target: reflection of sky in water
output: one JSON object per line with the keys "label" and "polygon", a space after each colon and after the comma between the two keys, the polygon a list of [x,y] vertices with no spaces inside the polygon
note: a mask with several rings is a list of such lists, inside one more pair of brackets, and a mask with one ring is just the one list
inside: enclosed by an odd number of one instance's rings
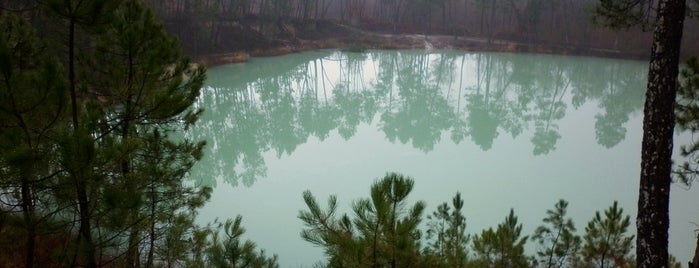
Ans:
{"label": "reflection of sky in water", "polygon": [[[434,52],[406,51],[371,52],[364,54],[321,51],[271,58],[255,58],[249,63],[217,67],[210,70],[207,85],[198,104],[207,111],[188,137],[208,140],[208,153],[191,174],[200,183],[217,187],[211,201],[201,213],[201,222],[243,214],[248,236],[269,252],[278,253],[283,267],[308,266],[322,257],[322,251],[303,241],[299,236],[302,226],[296,215],[304,206],[300,193],[309,188],[322,202],[331,194],[337,194],[342,208],[349,211],[351,201],[367,196],[370,184],[388,171],[396,171],[414,177],[417,183],[411,199],[427,201],[426,215],[460,191],[465,200],[464,212],[470,234],[498,224],[512,206],[523,224],[525,233],[531,234],[557,200],[563,198],[570,202],[569,211],[581,236],[587,222],[597,210],[604,210],[616,199],[630,215],[635,215],[640,160],[641,112],[646,66],[641,62],[569,57],[439,51]],[[693,249],[693,222],[697,222],[697,197],[679,187],[672,187],[670,252],[686,262]],[[529,242],[529,254],[534,252],[534,243]]]}

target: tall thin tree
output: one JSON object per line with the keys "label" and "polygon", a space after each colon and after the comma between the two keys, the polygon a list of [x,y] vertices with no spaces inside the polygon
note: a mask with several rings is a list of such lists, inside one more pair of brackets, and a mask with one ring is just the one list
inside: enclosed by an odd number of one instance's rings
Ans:
{"label": "tall thin tree", "polygon": [[674,105],[678,86],[679,61],[684,22],[686,11],[686,0],[659,0],[655,8],[656,14],[652,13],[654,1],[648,0],[627,1],[623,0],[600,0],[600,4],[595,10],[598,16],[607,25],[619,28],[626,28],[637,25],[644,27],[653,25],[654,29],[644,111],[640,182],[638,203],[636,256],[638,267],[667,267],[668,261],[669,204],[672,164],[671,158],[673,147],[673,134],[675,123]]}

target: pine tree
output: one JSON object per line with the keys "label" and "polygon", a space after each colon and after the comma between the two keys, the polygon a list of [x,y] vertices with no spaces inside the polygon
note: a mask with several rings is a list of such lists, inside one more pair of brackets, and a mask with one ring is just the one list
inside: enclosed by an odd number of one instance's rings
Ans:
{"label": "pine tree", "polygon": [[614,28],[628,28],[639,24],[643,29],[653,25],[654,31],[650,57],[643,127],[644,131],[641,150],[641,165],[638,208],[638,214],[636,222],[638,238],[636,242],[637,262],[638,267],[645,268],[665,267],[668,263],[668,241],[670,189],[672,166],[673,133],[675,126],[675,116],[673,108],[676,99],[678,70],[685,15],[687,15],[687,0],[601,0],[595,11],[598,20]]}
{"label": "pine tree", "polygon": [[[268,257],[261,251],[252,250],[251,242],[240,242],[239,235],[243,232],[239,217],[220,226],[228,236],[221,238],[208,228],[200,228],[194,224],[196,212],[210,198],[211,188],[195,188],[185,181],[185,176],[202,155],[203,142],[186,140],[177,133],[193,125],[202,111],[193,107],[205,78],[205,69],[192,64],[182,56],[176,40],[168,36],[150,12],[138,0],[80,1],[46,0],[41,2],[43,9],[33,11],[39,23],[31,25],[15,13],[2,11],[0,27],[0,135],[0,179],[3,192],[12,194],[2,199],[23,209],[21,218],[0,209],[1,242],[18,235],[24,238],[25,267],[49,265],[46,258],[39,260],[34,255],[37,241],[44,241],[45,230],[61,233],[60,242],[50,261],[52,265],[95,267],[106,264],[133,267],[153,267],[160,262],[165,265],[208,266],[215,256],[206,254],[222,250],[224,264],[276,267],[276,257]],[[43,39],[34,37],[32,26],[39,30]],[[18,252],[18,248],[10,245],[10,254]],[[12,236],[7,235],[6,226],[11,226]],[[1,259],[12,259],[3,252]]]}
{"label": "pine tree", "polygon": [[114,10],[112,21],[102,27],[100,34],[95,37],[94,55],[82,62],[89,68],[81,68],[80,77],[92,77],[84,84],[100,102],[91,107],[96,115],[92,122],[96,126],[93,130],[99,137],[100,150],[108,157],[101,158],[109,169],[102,170],[106,179],[101,186],[107,193],[102,213],[121,217],[124,221],[110,229],[113,233],[103,238],[121,237],[116,250],[125,250],[124,265],[139,266],[142,260],[139,252],[146,252],[145,267],[152,267],[158,243],[167,227],[169,214],[181,212],[201,206],[199,190],[184,185],[185,176],[195,162],[201,158],[204,143],[172,139],[169,134],[186,129],[195,122],[201,110],[190,108],[198,96],[205,77],[204,68],[194,66],[181,56],[176,40],[166,34],[161,24],[155,21],[151,12],[138,1],[126,0]]}
{"label": "pine tree", "polygon": [[367,199],[361,199],[353,204],[353,210],[356,218],[351,219],[346,214],[339,218],[335,216],[337,206],[335,197],[331,196],[326,210],[321,209],[310,192],[304,192],[304,198],[309,210],[300,212],[299,217],[304,223],[306,227],[301,234],[303,239],[324,248],[328,259],[328,267],[407,267],[419,265],[420,261],[419,246],[420,233],[417,228],[422,219],[421,215],[425,205],[419,201],[408,209],[406,202],[407,195],[412,191],[413,179],[394,173],[389,173],[382,179],[373,184],[370,191],[371,197]]}
{"label": "pine tree", "polygon": [[[125,260],[130,265],[139,265],[140,240],[146,239],[150,241],[148,250],[147,267],[153,261],[153,247],[157,238],[156,228],[159,224],[158,213],[176,211],[186,205],[186,199],[195,191],[183,186],[184,175],[201,156],[202,143],[192,143],[188,141],[174,142],[168,136],[169,132],[185,129],[195,121],[200,111],[189,108],[197,97],[204,78],[204,68],[193,68],[187,60],[181,59],[176,41],[166,35],[162,26],[154,20],[153,15],[137,1],[125,1],[115,11],[113,21],[104,27],[103,33],[96,38],[96,53],[86,64],[101,72],[95,74],[85,68],[85,76],[92,75],[89,87],[106,102],[96,107],[101,115],[99,133],[106,142],[104,148],[114,153],[109,157],[115,160],[113,174],[107,183],[111,189],[116,190],[114,197],[134,202],[110,202],[110,206],[123,212],[125,226],[129,226]],[[170,196],[180,196],[181,202],[173,202]]]}
{"label": "pine tree", "polygon": [[600,268],[611,267],[624,267],[631,258],[632,243],[635,236],[627,234],[627,229],[630,224],[630,219],[628,215],[624,216],[623,211],[615,201],[608,209],[604,211],[604,219],[597,210],[594,217],[585,228],[584,243],[582,250],[584,260],[590,264]]}
{"label": "pine tree", "polygon": [[309,211],[299,211],[299,217],[307,228],[302,230],[301,237],[305,240],[315,245],[323,248],[328,259],[328,266],[332,267],[341,266],[348,266],[361,267],[365,261],[363,251],[358,244],[359,243],[355,236],[351,219],[346,214],[339,218],[335,216],[337,209],[337,199],[335,195],[328,197],[327,209],[323,210],[318,204],[315,198],[310,191],[306,191],[302,194]]}
{"label": "pine tree", "polygon": [[66,195],[62,197],[74,199],[74,209],[79,223],[76,242],[72,248],[72,266],[83,265],[90,268],[97,266],[96,257],[97,252],[92,233],[93,225],[94,203],[93,196],[98,192],[94,187],[103,179],[97,171],[99,165],[96,161],[96,157],[99,152],[95,149],[96,142],[91,129],[90,119],[94,119],[97,114],[87,108],[95,101],[88,96],[88,91],[83,82],[91,79],[77,75],[80,69],[79,55],[83,55],[81,47],[82,42],[90,39],[89,34],[99,34],[100,27],[110,21],[111,17],[109,12],[117,5],[119,1],[75,1],[47,0],[41,2],[45,7],[43,16],[50,19],[50,23],[62,28],[55,36],[49,36],[56,52],[63,54],[60,60],[65,71],[69,98],[68,110],[70,114],[70,119],[66,133],[57,139],[60,150],[58,157],[62,167],[66,172],[60,175],[61,184],[72,186],[74,192],[72,196]]}
{"label": "pine tree", "polygon": [[[696,57],[692,57],[686,61],[681,73],[681,77],[680,86],[678,92],[678,100],[675,106],[675,110],[678,127],[682,130],[694,133],[699,132],[699,100],[699,70],[699,61]],[[685,161],[673,171],[676,177],[683,183],[690,186],[699,176],[699,141],[695,140],[693,143],[681,146],[681,154]],[[697,236],[697,243],[692,260],[689,264],[690,268],[699,267],[699,236]]]}
{"label": "pine tree", "polygon": [[[677,117],[677,123],[680,129],[694,133],[699,132],[699,102],[697,102],[699,95],[699,62],[696,57],[691,57],[686,63],[682,71],[680,87],[678,92],[679,96],[675,109],[675,113]],[[688,145],[681,146],[681,153],[685,160],[674,172],[678,179],[687,185],[691,185],[699,176],[699,140],[693,143]],[[697,236],[697,246],[694,251],[694,256],[689,264],[690,268],[699,267],[699,236]]]}
{"label": "pine tree", "polygon": [[543,219],[544,225],[538,226],[531,240],[538,241],[540,249],[536,252],[539,258],[539,263],[543,263],[545,267],[569,267],[576,262],[577,255],[581,245],[581,238],[575,234],[576,229],[571,218],[566,217],[568,202],[562,199],[555,204],[554,210],[546,210],[547,217]]}
{"label": "pine tree", "polygon": [[255,243],[249,240],[243,242],[241,238],[245,231],[241,224],[242,220],[242,216],[237,216],[235,220],[228,219],[224,224],[218,226],[218,230],[222,227],[225,235],[223,239],[219,238],[220,231],[216,230],[214,231],[211,245],[206,250],[208,261],[208,267],[261,267],[278,268],[277,256],[267,257],[264,250],[257,251]]}
{"label": "pine tree", "polygon": [[464,202],[459,192],[455,196],[452,200],[452,207],[445,203],[439,206],[437,210],[431,215],[427,215],[428,225],[428,230],[426,231],[428,244],[425,250],[426,255],[432,257],[436,263],[431,264],[440,267],[465,267],[468,263],[468,252],[467,247],[470,237],[465,231],[466,227],[466,220],[461,211],[463,207]]}
{"label": "pine tree", "polygon": [[482,231],[480,235],[476,235],[473,239],[473,249],[475,253],[474,265],[477,267],[494,267],[498,268],[515,267],[529,267],[529,259],[524,253],[524,249],[528,236],[521,237],[522,225],[518,224],[518,220],[512,208],[509,214],[502,223],[498,224],[496,231],[491,228]]}
{"label": "pine tree", "polygon": [[[388,265],[392,267],[409,265],[414,259],[415,253],[419,250],[417,242],[420,237],[417,228],[421,220],[421,215],[426,205],[422,202],[417,202],[410,209],[406,209],[406,200],[413,187],[413,179],[394,173],[390,173],[371,187],[371,198],[361,200],[355,204],[354,210],[357,217],[354,222],[359,232],[366,237],[371,238],[372,248],[372,265]],[[382,245],[381,241],[386,241],[386,245]]]}
{"label": "pine tree", "polygon": [[[686,61],[681,73],[681,81],[678,93],[678,101],[675,108],[678,126],[684,131],[689,131],[693,133],[699,132],[699,61],[695,56]],[[697,157],[699,152],[699,141],[695,141],[693,144],[681,146],[681,155],[686,159],[682,165],[677,168],[674,172],[683,183],[690,185],[699,175],[699,162]]]}
{"label": "pine tree", "polygon": [[[0,179],[3,189],[3,208],[0,208],[0,231],[6,223],[11,228],[4,232],[11,233],[20,230],[26,233],[24,242],[24,260],[28,268],[42,263],[35,262],[36,243],[37,237],[48,230],[41,230],[51,218],[49,213],[54,211],[55,206],[46,206],[46,190],[55,182],[53,178],[57,172],[55,159],[50,157],[56,153],[56,148],[53,142],[64,118],[66,100],[64,96],[66,89],[56,62],[47,53],[46,44],[39,39],[30,24],[17,14],[8,12],[0,14],[0,123]],[[22,217],[14,217],[14,210],[3,211],[9,207],[19,207]],[[11,259],[19,259],[19,256],[7,256]],[[2,243],[10,246],[10,241],[6,241]]]}
{"label": "pine tree", "polygon": [[[2,77],[0,108],[0,173],[4,191],[17,193],[17,199],[7,199],[23,207],[23,228],[30,234],[26,236],[26,266],[36,266],[32,255],[40,224],[76,237],[72,239],[64,238],[63,248],[57,248],[53,262],[71,266],[95,267],[105,262],[127,266],[153,266],[157,255],[162,254],[174,262],[185,261],[188,257],[181,248],[185,242],[181,235],[195,239],[194,215],[209,197],[211,189],[194,189],[184,181],[186,174],[201,156],[204,143],[171,136],[195,123],[201,111],[192,107],[205,77],[205,69],[194,65],[182,57],[176,40],[166,35],[161,24],[154,20],[153,15],[137,0],[81,1],[41,0],[42,9],[32,11],[42,40],[33,37],[32,26],[19,19],[22,11],[3,12],[0,33],[0,58]],[[115,256],[118,260],[110,260],[107,256]]]}

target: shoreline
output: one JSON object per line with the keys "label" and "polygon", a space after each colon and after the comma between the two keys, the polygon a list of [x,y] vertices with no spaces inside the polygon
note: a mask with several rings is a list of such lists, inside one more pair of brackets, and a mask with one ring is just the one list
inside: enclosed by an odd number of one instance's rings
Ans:
{"label": "shoreline", "polygon": [[282,41],[280,45],[249,51],[240,50],[223,53],[206,54],[194,58],[195,63],[210,67],[232,63],[245,63],[252,57],[269,57],[322,49],[342,49],[352,51],[362,51],[370,49],[388,50],[403,49],[434,49],[455,50],[469,52],[495,52],[541,54],[569,56],[582,56],[621,59],[636,60],[647,60],[649,51],[624,51],[612,49],[583,47],[574,45],[554,44],[532,44],[508,40],[494,39],[489,42],[487,38],[458,36],[410,34],[383,34],[358,30],[344,26],[352,33],[348,36],[339,38],[325,38],[313,40],[296,38]]}

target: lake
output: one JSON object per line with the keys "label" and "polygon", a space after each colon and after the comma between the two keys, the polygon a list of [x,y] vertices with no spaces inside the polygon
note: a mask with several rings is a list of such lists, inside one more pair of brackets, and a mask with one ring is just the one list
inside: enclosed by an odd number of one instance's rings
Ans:
{"label": "lake", "polygon": [[[388,172],[395,171],[414,178],[416,184],[409,200],[424,200],[428,205],[424,215],[431,214],[440,203],[449,202],[457,191],[462,194],[468,233],[475,234],[501,223],[512,207],[524,226],[523,234],[530,235],[560,198],[569,200],[568,214],[574,219],[579,236],[596,211],[603,211],[615,201],[635,220],[639,178],[643,99],[646,85],[647,62],[583,57],[442,51],[371,51],[356,53],[327,50],[264,58],[252,58],[248,63],[219,66],[208,70],[208,79],[196,106],[206,109],[201,119],[186,135],[190,139],[207,140],[206,155],[189,176],[194,184],[215,188],[211,200],[201,211],[198,220],[201,224],[242,214],[247,237],[269,252],[278,254],[281,267],[309,267],[324,256],[322,250],[301,239],[302,222],[296,217],[305,207],[301,192],[309,189],[324,205],[328,195],[337,194],[341,210],[349,213],[352,201],[369,196],[369,186]],[[670,234],[670,252],[685,264],[694,252],[695,223],[699,222],[699,194],[681,184],[672,186]],[[676,148],[691,141],[689,134],[676,135]],[[536,243],[528,241],[527,254],[534,255]]]}

